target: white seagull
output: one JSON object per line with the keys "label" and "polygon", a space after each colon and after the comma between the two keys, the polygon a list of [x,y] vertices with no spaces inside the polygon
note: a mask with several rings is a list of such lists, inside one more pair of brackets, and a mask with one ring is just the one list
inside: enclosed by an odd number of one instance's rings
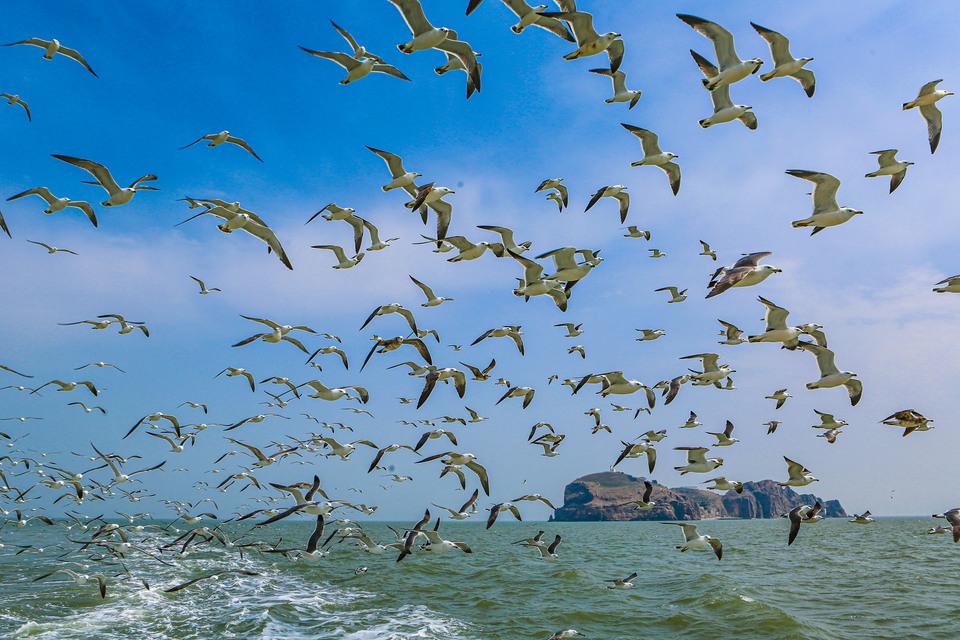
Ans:
{"label": "white seagull", "polygon": [[29,39],[5,45],[5,46],[26,45],[33,45],[45,49],[44,60],[52,60],[55,54],[59,53],[75,60],[81,64],[92,74],[96,77],[98,77],[78,51],[62,46],[56,38],[49,41],[34,37]]}
{"label": "white seagull", "polygon": [[659,167],[667,174],[673,194],[677,195],[680,187],[681,175],[679,166],[672,160],[679,156],[671,152],[663,152],[659,147],[657,134],[645,129],[631,125],[620,123],[626,130],[640,139],[644,155],[642,160],[631,163],[632,167],[647,165]]}
{"label": "white seagull", "polygon": [[229,143],[237,145],[247,151],[257,159],[262,162],[262,160],[247,142],[240,138],[232,136],[225,130],[218,133],[205,135],[193,142],[181,148],[181,150],[188,148],[204,140],[209,141],[208,147],[214,147],[224,143]]}
{"label": "white seagull", "polygon": [[940,83],[942,79],[929,82],[922,86],[916,99],[902,105],[903,110],[908,110],[917,106],[927,124],[929,141],[931,153],[935,152],[939,143],[942,127],[942,115],[935,103],[946,96],[955,94],[951,92],[936,89],[936,85]]}
{"label": "white seagull", "polygon": [[804,227],[813,227],[812,236],[827,227],[838,225],[850,220],[853,216],[864,212],[850,207],[841,207],[837,204],[836,197],[837,191],[840,185],[840,180],[829,174],[805,170],[787,170],[786,174],[809,181],[815,184],[812,194],[814,209],[813,214],[808,218],[791,222],[791,226],[795,228]]}
{"label": "white seagull", "polygon": [[720,561],[722,558],[722,544],[720,540],[714,537],[707,535],[699,535],[696,524],[680,523],[668,523],[664,522],[663,524],[677,526],[681,527],[685,540],[684,544],[675,547],[682,552],[705,548],[708,544]]}
{"label": "white seagull", "polygon": [[904,161],[898,161],[895,157],[898,151],[895,149],[880,150],[870,153],[878,156],[879,169],[873,172],[866,174],[865,177],[891,176],[889,193],[893,193],[903,180],[905,176],[907,168],[915,163]]}
{"label": "white seagull", "polygon": [[43,213],[50,214],[64,210],[67,207],[74,207],[79,209],[85,213],[95,227],[99,225],[93,209],[89,203],[82,201],[75,201],[65,197],[59,198],[55,196],[45,187],[39,187],[24,191],[8,198],[7,202],[31,195],[37,195],[44,199],[49,206]]}
{"label": "white seagull", "polygon": [[813,61],[813,58],[806,58],[794,59],[789,50],[789,40],[781,34],[751,22],[750,24],[769,45],[774,64],[774,69],[759,76],[763,83],[777,77],[792,77],[800,83],[807,96],[812,98],[815,91],[815,77],[813,72],[803,68],[807,63]]}
{"label": "white seagull", "polygon": [[742,61],[736,53],[732,35],[729,31],[717,24],[695,16],[677,13],[677,17],[690,26],[699,33],[712,41],[719,64],[719,70],[710,63],[708,71],[700,61],[705,59],[691,51],[707,78],[702,80],[703,86],[712,91],[720,87],[729,85],[756,73],[762,64],[762,60],[758,58]]}
{"label": "white seagull", "polygon": [[140,185],[141,182],[158,180],[157,176],[150,174],[145,175],[132,183],[129,187],[121,188],[115,181],[107,168],[95,162],[65,155],[52,154],[53,157],[78,167],[87,171],[93,175],[110,196],[108,200],[101,203],[102,206],[118,206],[130,202],[136,192],[140,190],[159,190],[155,187]]}
{"label": "white seagull", "polygon": [[854,377],[858,374],[848,371],[840,371],[834,363],[835,352],[819,345],[801,341],[798,346],[802,349],[813,353],[816,357],[821,376],[819,380],[805,385],[807,389],[812,389],[830,388],[843,385],[847,389],[852,407],[858,403],[862,394],[862,383]]}
{"label": "white seagull", "polygon": [[641,96],[641,90],[628,90],[625,83],[626,75],[623,71],[618,70],[614,71],[604,68],[592,69],[589,72],[607,76],[612,79],[614,92],[614,96],[605,100],[605,104],[618,103],[629,103],[628,109],[632,109],[637,103]]}

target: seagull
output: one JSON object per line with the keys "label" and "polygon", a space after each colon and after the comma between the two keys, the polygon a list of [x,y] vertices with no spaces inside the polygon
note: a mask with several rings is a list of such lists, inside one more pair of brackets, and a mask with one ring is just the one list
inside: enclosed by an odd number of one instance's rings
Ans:
{"label": "seagull", "polygon": [[706,458],[706,453],[710,450],[705,447],[674,447],[675,450],[687,451],[687,461],[689,463],[685,466],[674,467],[674,469],[681,472],[681,475],[691,472],[705,473],[712,471],[723,464],[723,458]]}
{"label": "seagull", "polygon": [[[575,38],[563,24],[554,18],[545,17],[541,15],[549,6],[541,5],[534,7],[529,5],[523,0],[503,0],[503,2],[521,21],[511,27],[511,31],[519,35],[529,26],[538,26],[570,42],[576,42]],[[468,16],[481,4],[482,0],[471,0],[466,12]]]}
{"label": "seagull", "polygon": [[391,303],[386,305],[382,305],[378,307],[369,315],[360,328],[361,332],[375,317],[396,313],[404,317],[407,321],[413,333],[417,333],[417,328],[416,321],[411,311],[402,306],[400,303]]}
{"label": "seagull", "polygon": [[491,359],[490,363],[482,370],[477,367],[461,362],[459,363],[461,364],[470,370],[473,375],[473,380],[478,381],[487,381],[490,377],[490,373],[496,365],[496,359]]}
{"label": "seagull", "polygon": [[707,535],[699,535],[696,524],[680,523],[669,523],[665,522],[661,524],[677,526],[681,527],[684,535],[685,541],[683,545],[678,545],[676,548],[683,552],[690,550],[702,549],[709,545],[719,560],[722,560],[722,544],[720,540],[714,537]]}
{"label": "seagull", "polygon": [[[392,179],[389,183],[380,188],[385,192],[399,188],[406,188],[411,186],[416,178],[421,177],[421,174],[405,171],[402,164],[402,159],[397,155],[367,146],[368,149],[382,158],[386,163],[391,173]],[[417,189],[415,186],[408,193],[415,196]]]}
{"label": "seagull", "polygon": [[629,193],[626,192],[626,186],[622,185],[613,185],[600,188],[592,197],[585,210],[585,212],[594,206],[601,197],[611,197],[616,198],[619,202],[620,219],[621,225],[625,220],[628,213],[630,201]]}
{"label": "seagull", "polygon": [[425,377],[425,384],[417,404],[418,409],[424,404],[439,381],[446,381],[452,379],[459,397],[462,398],[465,392],[466,377],[465,373],[454,368],[444,368],[429,372]]}
{"label": "seagull", "polygon": [[574,636],[582,636],[583,634],[576,630],[572,629],[569,629],[560,631],[551,636],[548,640],[563,640],[566,638]]}
{"label": "seagull", "polygon": [[[485,242],[473,243],[468,240],[463,236],[454,236],[442,238],[442,242],[451,245],[459,251],[458,255],[448,259],[448,262],[457,262],[476,259],[480,257],[489,249],[498,257],[502,257],[506,254],[502,243],[489,243]],[[426,238],[433,243],[439,239],[430,238]]]}
{"label": "seagull", "polygon": [[119,334],[129,334],[135,329],[139,329],[147,337],[149,337],[149,331],[144,322],[127,321],[121,314],[105,314],[97,317],[103,319],[113,318],[120,326]]}
{"label": "seagull", "polygon": [[815,77],[812,71],[804,69],[805,65],[813,60],[813,58],[806,58],[794,59],[789,50],[789,40],[781,34],[751,22],[751,25],[768,44],[774,64],[774,70],[760,75],[760,81],[765,82],[777,77],[792,77],[800,83],[808,98],[812,98],[815,91]]}
{"label": "seagull", "polygon": [[790,528],[788,538],[788,546],[794,542],[799,532],[801,524],[809,518],[814,518],[818,516],[815,513],[819,511],[820,506],[819,501],[813,508],[808,505],[801,505],[791,510],[787,516],[790,521]]}
{"label": "seagull", "polygon": [[895,149],[880,150],[870,153],[878,156],[879,170],[866,174],[865,177],[876,177],[889,175],[891,179],[889,193],[893,193],[903,180],[905,176],[907,168],[915,163],[904,161],[897,161],[895,157],[898,151]]}
{"label": "seagull", "polygon": [[766,396],[765,399],[769,399],[774,400],[777,402],[775,409],[780,409],[788,398],[794,397],[791,394],[787,393],[787,389],[783,388],[776,391],[770,396]]}
{"label": "seagull", "polygon": [[707,434],[715,436],[719,441],[714,446],[729,446],[741,441],[731,437],[734,427],[733,423],[729,420],[727,420],[725,429],[723,433],[706,432]]}
{"label": "seagull", "polygon": [[75,252],[70,250],[54,247],[41,242],[26,240],[30,243],[38,245],[43,247],[47,250],[49,254],[54,254],[58,252],[63,252],[75,255],[80,255]]}
{"label": "seagull", "polygon": [[446,510],[449,514],[451,519],[458,520],[463,520],[469,518],[476,510],[475,504],[479,495],[479,489],[476,489],[470,498],[456,511],[452,509],[435,504],[433,506]]}
{"label": "seagull", "polygon": [[518,508],[510,502],[500,503],[494,505],[489,509],[490,513],[487,520],[486,529],[490,529],[496,521],[500,513],[506,511],[511,512],[517,521],[522,521],[522,517]]}
{"label": "seagull", "polygon": [[635,510],[642,511],[650,510],[658,503],[650,500],[653,488],[653,484],[646,480],[644,480],[644,485],[645,489],[641,498],[618,505],[619,506],[635,505]]}
{"label": "seagull", "polygon": [[66,197],[60,198],[55,196],[45,187],[39,187],[24,191],[8,198],[7,202],[31,195],[37,195],[43,198],[49,206],[43,213],[50,214],[64,210],[67,207],[74,207],[79,209],[84,212],[93,225],[97,228],[98,222],[94,211],[89,203],[82,201],[74,201]]}
{"label": "seagull", "polygon": [[523,386],[514,386],[509,388],[499,400],[494,404],[498,404],[508,398],[524,398],[522,405],[522,409],[526,409],[532,401],[535,394],[535,389]]}
{"label": "seagull", "polygon": [[412,40],[407,43],[398,45],[398,49],[405,54],[435,48],[452,54],[459,58],[473,81],[476,90],[480,91],[480,74],[475,54],[469,44],[458,40],[456,31],[446,28],[436,28],[432,26],[425,16],[419,0],[389,0],[401,13],[413,36]]}
{"label": "seagull", "polygon": [[360,370],[361,372],[374,353],[386,353],[397,349],[404,345],[410,345],[416,348],[421,355],[428,364],[432,364],[432,359],[428,350],[424,342],[418,338],[404,338],[399,336],[389,339],[384,339],[374,336],[375,343],[368,353]]}
{"label": "seagull", "polygon": [[226,368],[213,377],[215,378],[224,373],[226,373],[228,377],[240,376],[245,377],[248,381],[252,392],[255,391],[255,381],[253,375],[249,372],[242,368],[226,367]]}
{"label": "seagull", "polygon": [[811,236],[828,227],[838,225],[850,220],[853,216],[864,212],[848,207],[839,207],[836,200],[836,195],[841,181],[829,174],[805,170],[786,170],[787,174],[815,183],[812,194],[814,209],[813,214],[808,218],[791,222],[791,226],[795,228],[804,227],[814,227]]}
{"label": "seagull", "polygon": [[837,421],[832,414],[822,412],[818,410],[814,410],[821,420],[821,424],[812,426],[813,428],[830,430],[831,429],[838,429],[849,424],[843,420]]}
{"label": "seagull", "polygon": [[26,45],[32,45],[45,49],[44,60],[52,60],[55,54],[59,53],[75,60],[81,64],[92,74],[96,77],[98,76],[84,59],[78,51],[62,46],[57,39],[52,39],[48,41],[34,37],[29,39],[5,45],[5,46]]}
{"label": "seagull", "polygon": [[640,436],[650,441],[654,442],[658,442],[662,440],[668,436],[666,436],[667,430],[663,429],[658,431],[649,430]]}
{"label": "seagull", "polygon": [[743,489],[743,482],[737,481],[728,481],[723,475],[704,482],[704,484],[711,482],[715,484],[705,489],[711,490],[726,491],[733,490],[742,495]]}
{"label": "seagull", "polygon": [[471,453],[460,453],[450,451],[438,454],[416,461],[415,464],[419,464],[437,459],[440,459],[443,464],[456,467],[465,466],[472,471],[476,473],[487,496],[489,496],[489,486],[488,475],[486,469],[476,461],[476,456]]}
{"label": "seagull", "polygon": [[321,347],[312,354],[308,360],[309,363],[312,359],[318,355],[324,355],[335,354],[340,357],[344,365],[345,369],[349,369],[347,357],[346,353],[340,349],[334,346],[328,346],[326,347]]}
{"label": "seagull", "polygon": [[881,421],[881,424],[902,427],[905,429],[903,436],[905,437],[914,431],[925,431],[935,428],[929,425],[932,421],[913,409],[906,409],[895,413]]}
{"label": "seagull", "polygon": [[724,328],[719,335],[725,336],[725,340],[717,342],[720,344],[731,345],[734,346],[747,342],[747,339],[742,337],[744,332],[734,325],[719,319],[718,320]]}
{"label": "seagull", "polygon": [[534,192],[539,192],[543,190],[553,189],[557,192],[549,194],[547,198],[556,199],[561,212],[564,207],[568,206],[568,191],[566,186],[562,184],[563,178],[545,179],[537,188]]}
{"label": "seagull", "polygon": [[681,359],[701,359],[703,372],[699,372],[691,377],[695,384],[703,385],[714,384],[718,389],[721,386],[719,381],[725,378],[731,373],[737,372],[726,365],[718,365],[719,355],[712,353],[703,353],[678,358]]}
{"label": "seagull", "polygon": [[[642,455],[647,455],[649,473],[653,473],[657,458],[656,451],[651,443],[647,442],[633,443],[629,443],[621,441],[621,443],[624,447],[615,463],[611,467],[611,471],[621,462],[625,459],[630,458],[638,458]],[[649,491],[644,496],[644,502],[646,503],[649,497]]]}
{"label": "seagull", "polygon": [[929,141],[932,155],[936,150],[940,139],[942,127],[942,115],[935,103],[946,96],[955,94],[942,90],[937,90],[935,86],[943,80],[939,79],[928,83],[922,86],[916,99],[902,105],[903,110],[908,110],[917,106],[927,124]]}
{"label": "seagull", "polygon": [[424,530],[421,532],[427,539],[427,543],[420,546],[420,550],[430,552],[446,552],[456,548],[467,553],[472,553],[471,548],[464,542],[459,542],[443,540],[437,532],[440,522],[439,518],[433,530]]}
{"label": "seagull", "polygon": [[412,281],[422,290],[427,299],[427,302],[420,305],[423,307],[431,307],[438,306],[446,301],[452,301],[454,298],[436,296],[431,288],[418,280],[412,276],[409,276]]}
{"label": "seagull", "polygon": [[275,548],[262,550],[271,553],[277,553],[288,554],[297,553],[296,559],[301,559],[310,562],[318,561],[328,553],[319,549],[319,542],[322,537],[325,526],[325,517],[322,513],[317,515],[317,519],[315,528],[309,539],[305,549],[299,549],[292,548],[284,549]]}
{"label": "seagull", "polygon": [[650,257],[653,258],[662,258],[667,257],[667,254],[662,252],[658,249],[650,249],[648,251],[651,253]]}
{"label": "seagull", "polygon": [[799,335],[806,334],[813,336],[821,347],[826,347],[826,338],[822,331],[822,326],[815,324],[808,324],[792,327],[787,327],[786,320],[790,312],[783,308],[762,297],[758,296],[758,300],[766,307],[765,319],[766,327],[764,334],[749,336],[748,340],[752,343],[759,342],[782,342],[786,348],[791,350],[796,349],[799,343]]}
{"label": "seagull", "polygon": [[867,524],[875,522],[870,511],[869,510],[859,515],[855,514],[853,519],[848,521],[848,522],[860,524]]}
{"label": "seagull", "polygon": [[931,291],[938,293],[960,293],[960,275],[949,277],[935,284],[938,285],[946,285],[945,287],[935,288]]}
{"label": "seagull", "polygon": [[[436,75],[443,75],[447,72],[461,70],[467,73],[467,99],[469,99],[477,89],[472,76],[464,65],[463,60],[457,56],[445,51],[446,60],[445,64],[434,69]],[[483,64],[477,62],[477,74],[481,76]],[[473,51],[475,57],[480,57],[482,54]]]}
{"label": "seagull", "polygon": [[634,341],[650,341],[655,340],[662,336],[666,334],[666,331],[662,329],[651,330],[649,329],[636,329],[634,330],[640,332],[643,334],[641,338],[638,338]]}
{"label": "seagull", "polygon": [[384,73],[405,81],[411,81],[400,70],[375,58],[367,57],[357,58],[346,53],[317,51],[300,46],[299,48],[311,55],[333,61],[347,70],[349,74],[338,84],[345,85],[364,77],[373,72]]}
{"label": "seagull", "polygon": [[95,396],[99,396],[99,391],[91,381],[77,381],[65,382],[58,380],[53,380],[44,384],[32,391],[31,395],[35,394],[46,386],[53,385],[60,387],[57,391],[62,391],[67,392],[72,391],[79,386],[85,387]]}
{"label": "seagull", "polygon": [[798,347],[815,354],[821,377],[818,381],[806,384],[807,389],[831,388],[842,385],[846,387],[853,407],[858,403],[862,394],[862,384],[859,380],[855,379],[856,373],[838,370],[834,363],[834,352],[824,347],[814,344],[801,341]]}
{"label": "seagull", "polygon": [[311,398],[322,399],[328,401],[335,401],[347,396],[348,400],[357,399],[350,395],[349,390],[353,390],[357,392],[361,403],[366,404],[369,400],[369,394],[366,388],[356,385],[339,388],[329,388],[324,385],[319,380],[312,380],[297,386],[310,386],[316,393],[306,396]]}
{"label": "seagull", "polygon": [[631,163],[632,167],[647,165],[657,166],[667,174],[674,196],[679,192],[681,176],[679,166],[673,160],[677,155],[670,152],[662,152],[659,146],[657,134],[645,129],[631,125],[621,123],[622,127],[640,139],[645,157],[641,160]]}
{"label": "seagull", "polygon": [[605,100],[606,104],[616,103],[620,102],[629,103],[628,109],[632,109],[637,103],[641,96],[641,90],[628,90],[625,83],[626,79],[626,74],[621,70],[614,71],[604,68],[598,69],[590,69],[589,72],[611,77],[613,84],[614,96]]}
{"label": "seagull", "polygon": [[[486,225],[478,225],[477,228],[492,231],[499,234],[501,238],[501,243],[505,249],[518,254],[521,254],[527,250],[532,243],[530,242],[524,242],[519,245],[515,242],[513,230],[502,226]],[[541,255],[538,259],[543,258]]]}
{"label": "seagull", "polygon": [[668,286],[653,290],[657,292],[662,291],[669,291],[672,297],[667,303],[676,303],[683,302],[687,297],[685,294],[688,289],[678,290],[678,287],[674,286]]}
{"label": "seagull", "polygon": [[188,148],[204,140],[209,141],[208,147],[214,147],[224,143],[229,143],[237,145],[247,151],[257,159],[262,162],[262,160],[247,142],[238,137],[230,136],[229,131],[224,130],[218,133],[205,135],[193,142],[181,148],[181,150]]}
{"label": "seagull", "polygon": [[751,111],[752,107],[744,105],[734,105],[730,97],[728,85],[723,85],[711,91],[710,95],[714,106],[714,114],[707,118],[700,120],[699,123],[702,128],[708,128],[716,124],[729,122],[735,119],[740,119],[748,129],[755,130],[758,125],[756,115]]}
{"label": "seagull", "polygon": [[332,251],[339,262],[331,268],[338,269],[349,269],[358,264],[363,258],[365,254],[362,252],[358,253],[351,258],[347,258],[343,248],[337,245],[315,245],[310,248],[320,249],[324,249]]}
{"label": "seagull", "polygon": [[830,429],[822,433],[817,435],[816,437],[824,437],[830,445],[835,443],[838,435],[842,433],[840,429]]}
{"label": "seagull", "polygon": [[178,224],[183,224],[200,216],[209,214],[226,221],[216,227],[224,233],[231,233],[237,230],[242,230],[259,239],[268,245],[268,252],[272,250],[288,269],[292,270],[293,268],[281,244],[272,229],[255,213],[242,208],[239,202],[228,203],[218,199],[199,201],[210,206],[204,211]]}
{"label": "seagull", "polygon": [[158,190],[157,188],[140,184],[141,182],[158,180],[157,176],[150,174],[141,177],[126,188],[120,188],[106,167],[95,162],[70,156],[52,154],[52,157],[86,170],[94,176],[98,182],[109,194],[109,199],[101,203],[102,206],[118,206],[130,202],[136,192],[140,190]]}
{"label": "seagull", "polygon": [[[545,278],[545,280],[554,280],[567,283],[575,282],[585,277],[589,272],[604,260],[596,255],[600,252],[587,249],[579,249],[569,246],[553,250],[536,256],[537,261],[549,257],[553,259],[556,270],[554,274]],[[585,261],[581,263],[576,262],[576,255],[583,257]]]}
{"label": "seagull", "polygon": [[0,93],[0,97],[4,98],[8,100],[8,105],[18,104],[22,106],[25,110],[28,117],[28,120],[32,121],[32,118],[30,110],[29,105],[21,99],[20,99],[19,95],[14,95],[6,93]]}
{"label": "seagull", "polygon": [[578,324],[570,323],[562,323],[554,325],[556,327],[562,327],[566,328],[567,332],[564,337],[577,337],[583,334],[583,331],[580,329],[583,325],[583,323]]}
{"label": "seagull", "polygon": [[774,420],[763,424],[763,426],[768,426],[767,435],[773,434],[781,422],[782,421]]}
{"label": "seagull", "polygon": [[99,410],[104,416],[107,412],[103,407],[99,406],[88,407],[82,402],[71,402],[66,406],[79,406],[88,414],[95,410]]}
{"label": "seagull", "polygon": [[603,580],[606,582],[610,582],[613,584],[607,587],[609,589],[614,589],[625,590],[635,586],[632,582],[639,574],[635,572],[625,578]]}
{"label": "seagull", "polygon": [[199,284],[200,289],[199,293],[204,295],[215,291],[219,292],[222,290],[218,288],[212,288],[208,289],[202,280],[192,276],[188,276],[193,280]]}
{"label": "seagull", "polygon": [[649,242],[650,236],[650,232],[646,230],[639,230],[637,226],[629,226],[624,228],[628,229],[628,233],[623,235],[623,237],[632,238],[643,238]]}
{"label": "seagull", "polygon": [[759,265],[760,260],[772,254],[772,252],[756,252],[747,255],[736,262],[733,267],[718,269],[708,286],[712,288],[705,298],[710,298],[720,294],[733,287],[744,287],[758,284],[774,273],[781,273],[781,269],[768,265]]}
{"label": "seagull", "polygon": [[[539,541],[522,545],[537,548],[540,553],[539,559],[542,560],[551,562],[556,561],[559,557],[556,552],[562,540],[561,536],[558,534],[549,546]],[[563,638],[570,634],[567,632],[560,632],[565,635],[556,634],[553,638]]]}
{"label": "seagull", "polygon": [[[574,10],[555,12],[542,12],[542,16],[559,19],[569,23],[573,31],[578,47],[575,51],[563,56],[564,60],[573,60],[606,52],[610,60],[610,71],[615,72],[619,69],[624,55],[624,45],[620,33],[610,32],[600,35],[593,27],[593,14]],[[573,3],[569,3],[568,8],[573,8]]]}
{"label": "seagull", "polygon": [[474,346],[486,338],[491,338],[510,337],[515,343],[520,354],[524,356],[524,349],[522,339],[522,332],[520,332],[521,326],[506,325],[501,327],[489,330],[476,339],[470,346]]}
{"label": "seagull", "polygon": [[88,575],[76,572],[69,569],[58,569],[58,570],[45,574],[34,579],[33,582],[39,581],[59,573],[65,574],[69,576],[79,585],[83,585],[92,579],[97,581],[101,598],[106,598],[106,577],[101,573],[96,573]]}
{"label": "seagull", "polygon": [[[728,86],[757,72],[762,64],[762,60],[758,58],[743,61],[737,56],[734,46],[732,33],[717,24],[695,16],[684,14],[677,14],[678,18],[690,26],[699,33],[713,42],[720,69],[718,70],[710,64],[710,71],[701,64],[701,70],[708,77],[702,80],[703,86],[711,91],[724,86]],[[699,65],[702,57],[694,56]]]}
{"label": "seagull", "polygon": [[804,486],[820,480],[812,475],[812,473],[800,464],[791,460],[784,455],[784,459],[788,466],[788,471],[789,479],[785,482],[778,482],[778,486],[786,486],[799,487]]}
{"label": "seagull", "polygon": [[280,456],[284,456],[296,451],[297,447],[283,450],[266,457],[259,448],[246,444],[227,436],[227,440],[247,449],[258,459],[252,464],[257,467],[265,467],[274,464]]}

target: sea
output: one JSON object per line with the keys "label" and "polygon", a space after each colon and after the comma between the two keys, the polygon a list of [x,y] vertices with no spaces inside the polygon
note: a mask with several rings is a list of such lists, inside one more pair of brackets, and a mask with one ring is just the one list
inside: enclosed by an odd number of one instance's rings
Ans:
{"label": "sea", "polygon": [[[282,555],[207,543],[178,554],[182,544],[158,554],[158,547],[180,535],[170,530],[131,534],[130,541],[168,563],[129,550],[119,565],[88,560],[95,552],[77,553],[78,541],[90,540],[90,532],[32,521],[25,527],[5,526],[0,536],[0,637],[44,639],[208,639],[231,638],[371,640],[389,639],[484,640],[548,639],[560,630],[574,629],[590,640],[922,640],[960,638],[960,546],[948,535],[927,535],[926,530],[945,521],[928,518],[878,518],[875,523],[860,526],[839,518],[803,525],[796,541],[788,547],[786,519],[698,521],[699,530],[723,541],[722,561],[709,550],[680,552],[681,529],[658,522],[553,523],[505,521],[505,515],[488,531],[483,521],[443,522],[439,531],[445,539],[468,543],[473,553],[416,551],[398,564],[394,550],[376,556],[357,547],[354,539],[332,539],[329,555],[315,562],[291,561]],[[242,543],[260,540],[269,545],[305,545],[315,523],[306,519],[255,529],[235,523],[222,527]],[[545,541],[562,535],[556,562],[540,560],[538,550],[513,543],[543,530]],[[35,579],[59,568],[104,573],[108,582],[106,599],[101,598],[95,581],[80,586],[63,574]],[[396,537],[387,525],[400,529],[413,523],[371,523],[363,528],[374,541],[389,542]],[[228,569],[243,569],[257,576],[228,574],[167,594],[163,590],[195,578]],[[608,580],[625,577],[637,571],[632,590],[610,589]]]}

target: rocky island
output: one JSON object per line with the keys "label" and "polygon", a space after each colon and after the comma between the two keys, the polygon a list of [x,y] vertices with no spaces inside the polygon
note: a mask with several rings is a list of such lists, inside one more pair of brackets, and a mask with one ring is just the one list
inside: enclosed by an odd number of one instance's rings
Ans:
{"label": "rocky island", "polygon": [[739,494],[732,490],[722,494],[690,487],[670,489],[652,481],[653,487],[650,500],[657,503],[653,509],[644,511],[636,510],[634,505],[620,506],[642,497],[644,490],[644,479],[619,472],[601,472],[580,477],[566,486],[564,493],[564,504],[556,510],[551,520],[558,521],[698,520],[720,518],[752,519],[757,518],[776,518],[799,505],[812,504],[819,500],[823,506],[822,514],[826,517],[848,517],[838,500],[824,500],[812,494],[799,494],[790,487],[779,486],[774,480],[763,480],[756,482],[744,482],[743,492]]}

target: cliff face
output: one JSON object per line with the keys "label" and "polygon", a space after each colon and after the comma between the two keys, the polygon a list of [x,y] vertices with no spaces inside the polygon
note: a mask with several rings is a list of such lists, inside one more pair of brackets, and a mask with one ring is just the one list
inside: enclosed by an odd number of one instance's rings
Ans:
{"label": "cliff face", "polygon": [[[789,487],[782,487],[772,480],[745,483],[742,495],[730,490],[724,495],[688,487],[673,489],[654,484],[650,499],[658,504],[653,509],[645,511],[636,510],[634,505],[622,506],[628,501],[640,499],[644,491],[643,479],[617,472],[603,472],[580,477],[565,487],[564,504],[555,511],[554,521],[569,521],[693,520],[727,517],[734,518],[775,518],[801,504],[814,504],[819,498],[811,494],[798,494]],[[821,513],[827,517],[847,517],[838,500],[820,501],[825,506]]]}

